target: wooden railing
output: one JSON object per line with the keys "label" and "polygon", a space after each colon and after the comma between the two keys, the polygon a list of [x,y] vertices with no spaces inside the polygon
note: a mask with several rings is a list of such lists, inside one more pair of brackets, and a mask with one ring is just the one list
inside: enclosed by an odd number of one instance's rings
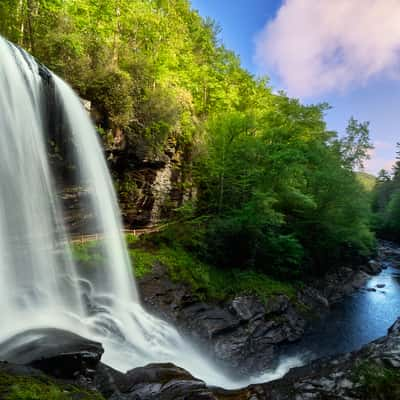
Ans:
{"label": "wooden railing", "polygon": [[[144,234],[155,233],[153,232],[158,232],[165,228],[168,224],[161,225],[144,228],[132,229],[121,229],[122,234],[132,234],[135,236],[140,236]],[[92,241],[100,240],[104,238],[104,234],[100,233],[94,234],[88,234],[70,235],[70,243],[84,243]]]}

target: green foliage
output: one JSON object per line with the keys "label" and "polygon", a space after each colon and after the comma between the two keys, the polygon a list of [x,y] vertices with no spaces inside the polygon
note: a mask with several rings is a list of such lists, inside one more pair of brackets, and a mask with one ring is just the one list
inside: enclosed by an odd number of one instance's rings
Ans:
{"label": "green foliage", "polygon": [[360,123],[353,117],[351,117],[348,123],[346,130],[347,135],[338,142],[341,154],[344,161],[350,168],[358,167],[363,168],[364,160],[369,159],[369,152],[373,147],[369,137],[369,122]]}
{"label": "green foliage", "polygon": [[389,203],[387,204],[384,223],[386,228],[390,231],[396,233],[400,233],[400,188],[391,195]]}
{"label": "green foliage", "polygon": [[156,256],[148,251],[138,248],[134,248],[136,249],[130,250],[130,254],[132,259],[132,261],[134,268],[134,274],[136,278],[140,278],[151,272],[152,268],[157,260]]}
{"label": "green foliage", "polygon": [[398,142],[396,155],[397,153],[396,161],[391,174],[384,170],[380,171],[378,175],[373,193],[372,207],[374,212],[373,223],[374,228],[380,236],[391,240],[400,241],[400,145]]}
{"label": "green foliage", "polygon": [[116,69],[103,71],[101,75],[97,77],[91,82],[91,86],[87,89],[86,94],[96,105],[103,114],[107,116],[111,127],[125,127],[133,118],[133,100],[131,95],[133,84],[130,75],[126,72]]}
{"label": "green foliage", "polygon": [[256,222],[257,214],[253,214],[254,216],[251,221],[241,219],[241,215],[214,220],[207,230],[207,248],[209,256],[207,258],[226,268],[255,269],[266,272],[278,277],[291,278],[297,277],[299,273],[298,267],[302,260],[303,254],[303,248],[293,235],[286,235],[267,226],[257,226]]}
{"label": "green foliage", "polygon": [[118,194],[120,201],[128,205],[129,208],[135,205],[135,202],[139,194],[139,190],[136,182],[133,176],[127,173],[123,175],[123,176],[119,178],[115,178],[114,183],[115,188]]}
{"label": "green foliage", "polygon": [[251,76],[241,68],[237,57],[217,43],[215,24],[211,21],[205,21],[191,8],[187,0],[170,0],[164,3],[157,0],[114,0],[110,1],[74,0],[7,0],[0,3],[0,33],[31,51],[37,58],[73,85],[81,95],[90,99],[95,110],[101,113],[98,123],[105,129],[119,127],[129,138],[130,151],[134,152],[137,144],[143,138],[153,152],[164,144],[168,136],[175,136],[184,141],[190,140],[198,125],[198,117],[207,114],[210,110],[231,108],[240,104],[242,100],[239,94],[245,90],[250,93],[253,82]]}
{"label": "green foliage", "polygon": [[366,191],[371,192],[372,192],[375,187],[377,178],[373,175],[365,172],[357,172],[356,175],[358,180],[362,185]]}
{"label": "green foliage", "polygon": [[100,241],[92,240],[94,241],[89,241],[82,243],[73,243],[71,246],[72,256],[75,261],[82,265],[89,267],[95,267],[104,261],[104,256],[101,251]]}
{"label": "green foliage", "polygon": [[395,400],[400,398],[400,371],[397,369],[384,367],[371,362],[366,361],[357,366],[356,370],[354,372],[356,382],[361,386],[358,389],[362,399],[387,400]]}
{"label": "green foliage", "polygon": [[200,294],[204,293],[209,298],[221,299],[240,294],[255,294],[265,300],[275,294],[286,294],[290,296],[294,296],[294,291],[291,286],[270,278],[264,274],[253,271],[242,271],[237,269],[223,270],[199,261],[187,252],[180,248],[162,248],[157,255],[157,259],[163,264],[167,266],[170,275],[174,280],[189,283],[195,291]]}
{"label": "green foliage", "polygon": [[172,280],[179,282],[183,282],[190,285],[196,295],[204,299],[224,299],[241,294],[257,294],[261,299],[266,300],[270,297],[277,294],[285,294],[289,297],[295,296],[295,288],[291,285],[271,278],[264,274],[253,271],[244,271],[237,269],[222,269],[207,263],[201,261],[179,245],[171,246],[160,245],[153,237],[145,239],[136,240],[135,243],[130,245],[130,253],[134,266],[135,276],[139,278],[150,272],[155,263],[158,262],[165,265]]}
{"label": "green foliage", "polygon": [[369,232],[369,197],[357,179],[349,159],[360,161],[368,146],[367,125],[362,125],[362,139],[358,140],[358,133],[352,130],[350,139],[343,138],[340,145],[332,132],[326,131],[322,116],[327,105],[303,106],[297,101],[280,96],[271,103],[247,112],[233,112],[221,114],[212,119],[208,128],[207,152],[199,163],[199,212],[210,216],[207,222],[205,240],[207,244],[207,254],[221,265],[252,268],[285,278],[294,278],[309,268],[321,273],[331,266],[368,255],[374,245],[373,235]]}
{"label": "green foliage", "polygon": [[[139,238],[131,234],[127,234],[126,239],[133,265],[135,277],[139,279],[151,272],[154,265],[159,262],[166,267],[172,280],[188,284],[201,299],[224,299],[241,294],[257,294],[263,301],[276,294],[284,294],[290,297],[295,296],[295,289],[293,285],[274,279],[262,273],[250,270],[246,271],[235,268],[220,268],[202,261],[178,244],[171,241],[167,248],[165,244],[165,238],[160,239],[156,234],[146,238]],[[73,245],[73,256],[82,268],[89,266],[93,268],[100,267],[103,259],[99,245],[101,241],[91,241],[80,244]]]}
{"label": "green foliage", "polygon": [[4,372],[0,372],[0,395],[2,399],[9,400],[70,400],[79,398],[89,400],[102,400],[103,398],[99,393],[84,390],[72,385],[58,383],[44,376],[20,376],[14,375]]}

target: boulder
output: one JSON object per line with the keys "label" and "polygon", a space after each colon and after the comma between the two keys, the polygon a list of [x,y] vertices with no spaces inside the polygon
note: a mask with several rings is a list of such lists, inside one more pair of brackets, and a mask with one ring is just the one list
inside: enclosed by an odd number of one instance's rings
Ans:
{"label": "boulder", "polygon": [[363,270],[369,274],[374,275],[375,275],[381,272],[382,270],[382,266],[378,261],[374,260],[369,260],[367,264],[362,267]]}
{"label": "boulder", "polygon": [[359,271],[353,276],[352,283],[351,282],[352,286],[355,289],[361,289],[366,283],[370,277],[368,274],[363,271]]}
{"label": "boulder", "polygon": [[87,339],[73,333],[57,329],[47,329],[34,329],[20,333],[14,336],[0,344],[0,359],[6,361],[16,364],[31,366],[57,378],[73,379],[79,376],[92,377],[104,351],[101,344]]}
{"label": "boulder", "polygon": [[376,287],[379,288],[383,288],[387,285],[383,284],[377,284]]}
{"label": "boulder", "polygon": [[185,370],[170,363],[164,364],[150,364],[144,367],[136,368],[129,371],[124,375],[118,375],[114,381],[116,390],[110,398],[112,400],[187,400],[215,400],[217,399],[204,382],[195,378]]}
{"label": "boulder", "polygon": [[399,317],[389,329],[388,331],[389,335],[395,336],[396,335],[400,337],[400,319]]}
{"label": "boulder", "polygon": [[326,312],[330,305],[328,299],[317,289],[310,286],[305,286],[297,293],[297,298],[298,302],[304,305],[308,308],[313,310],[318,313],[322,313]]}

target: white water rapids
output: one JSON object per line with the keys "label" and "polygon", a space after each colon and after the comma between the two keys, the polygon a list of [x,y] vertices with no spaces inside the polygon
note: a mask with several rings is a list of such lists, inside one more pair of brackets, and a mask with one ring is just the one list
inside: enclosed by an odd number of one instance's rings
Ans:
{"label": "white water rapids", "polygon": [[[0,300],[2,315],[0,342],[28,329],[52,327],[67,330],[102,343],[105,349],[102,362],[122,371],[153,362],[172,362],[186,369],[209,384],[232,388],[251,383],[231,380],[182,337],[172,326],[146,312],[140,305],[132,272],[132,268],[121,232],[121,224],[117,202],[109,172],[94,128],[79,99],[68,85],[53,74],[51,78],[63,116],[63,123],[67,125],[76,149],[74,154],[78,172],[78,181],[89,185],[90,207],[98,230],[104,237],[100,244],[105,263],[87,276],[73,262],[62,210],[56,196],[55,180],[48,154],[48,129],[46,121],[46,96],[44,84],[37,62],[24,51],[12,45],[0,37]],[[265,374],[261,380],[269,380]]]}

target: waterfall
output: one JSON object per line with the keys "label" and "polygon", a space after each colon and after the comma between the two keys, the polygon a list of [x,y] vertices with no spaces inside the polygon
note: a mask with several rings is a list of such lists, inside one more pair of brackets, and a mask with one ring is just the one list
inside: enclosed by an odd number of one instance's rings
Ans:
{"label": "waterfall", "polygon": [[[0,329],[0,343],[21,332],[39,328],[54,328],[66,330],[102,343],[105,350],[102,360],[113,368],[124,371],[150,363],[171,362],[190,371],[196,377],[202,379],[211,385],[233,388],[256,382],[257,379],[242,381],[230,379],[186,340],[169,324],[147,313],[140,303],[125,242],[121,232],[121,222],[115,192],[96,131],[78,97],[66,83],[39,64],[29,54],[0,37],[0,302],[2,309],[2,323]],[[70,235],[65,225],[64,209],[57,195],[57,177],[50,147],[59,156],[71,161],[75,169],[69,172],[77,186],[84,187],[87,194],[86,202],[91,218],[91,229],[103,237],[95,249],[101,256],[94,267],[86,269],[75,264],[72,254]],[[269,375],[263,375],[262,379],[267,380]]]}
{"label": "waterfall", "polygon": [[[121,231],[121,224],[116,196],[96,132],[79,99],[68,85],[59,78],[39,65],[28,53],[0,38],[0,302],[2,309],[2,323],[0,329],[0,342],[28,329],[49,327],[63,329],[102,343],[105,349],[103,362],[122,371],[153,362],[172,362],[182,367],[211,384],[229,386],[235,385],[178,334],[172,326],[146,312],[139,303],[130,261]],[[56,131],[62,125],[62,133],[71,136],[61,141],[69,147],[64,152],[74,159],[76,182],[84,186],[89,196],[89,207],[95,229],[105,238],[98,243],[101,260],[91,271],[84,271],[75,264],[71,252],[69,235],[64,223],[63,208],[56,194],[56,180],[49,154],[49,139],[61,134]]]}

